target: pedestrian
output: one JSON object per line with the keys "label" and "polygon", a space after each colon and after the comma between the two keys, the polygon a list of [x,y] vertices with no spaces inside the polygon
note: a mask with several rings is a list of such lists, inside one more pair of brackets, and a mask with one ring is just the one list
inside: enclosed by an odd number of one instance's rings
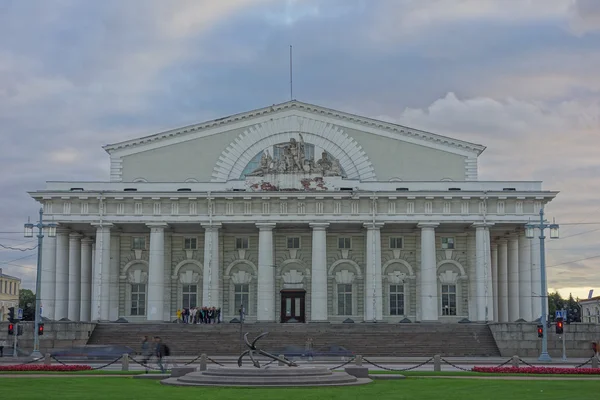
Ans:
{"label": "pedestrian", "polygon": [[3,340],[0,340],[0,357],[3,357],[3,351],[6,344],[7,343]]}
{"label": "pedestrian", "polygon": [[178,309],[176,313],[177,317],[177,323],[181,323],[182,313],[181,309]]}
{"label": "pedestrian", "polygon": [[155,354],[157,358],[157,363],[160,369],[162,374],[166,373],[166,367],[163,363],[163,358],[170,355],[170,351],[167,345],[163,343],[161,338],[157,336],[154,337],[154,338],[156,346],[155,349]]}

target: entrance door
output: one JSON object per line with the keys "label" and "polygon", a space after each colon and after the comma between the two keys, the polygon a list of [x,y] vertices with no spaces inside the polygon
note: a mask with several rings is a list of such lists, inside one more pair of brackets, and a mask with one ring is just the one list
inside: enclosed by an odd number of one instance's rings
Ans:
{"label": "entrance door", "polygon": [[281,290],[281,323],[305,323],[305,296],[306,292],[303,290]]}

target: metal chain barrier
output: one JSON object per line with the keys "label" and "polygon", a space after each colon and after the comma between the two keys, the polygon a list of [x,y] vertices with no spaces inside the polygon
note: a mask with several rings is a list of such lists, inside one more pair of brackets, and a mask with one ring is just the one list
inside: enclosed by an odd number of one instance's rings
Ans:
{"label": "metal chain barrier", "polygon": [[444,362],[446,364],[451,366],[452,367],[462,371],[468,372],[472,372],[472,370],[471,369],[467,369],[459,366],[451,362],[450,362],[443,358],[440,358],[440,360]]}
{"label": "metal chain barrier", "polygon": [[400,369],[396,369],[385,367],[384,367],[369,360],[363,357],[363,361],[376,367],[384,370],[396,372],[400,372],[409,371],[418,368],[427,364],[432,361],[433,361],[434,357],[431,357],[431,358],[417,365],[411,367]]}
{"label": "metal chain barrier", "polygon": [[201,358],[201,355],[198,356],[192,360],[184,364],[184,366],[186,366],[192,364],[196,361]]}
{"label": "metal chain barrier", "polygon": [[60,364],[64,366],[65,366],[69,365],[65,363],[56,358],[57,357],[51,356],[51,358]]}
{"label": "metal chain barrier", "polygon": [[224,366],[224,365],[216,361],[209,357],[207,357],[207,360],[211,362],[220,366]]}
{"label": "metal chain barrier", "polygon": [[335,367],[329,368],[329,370],[334,370],[342,367],[346,365],[352,363],[350,362],[354,362],[355,358],[356,357],[352,357],[349,361],[343,363]]}
{"label": "metal chain barrier", "polygon": [[31,360],[22,364],[23,365],[31,364],[45,359],[45,357],[44,356],[40,357],[41,358]]}
{"label": "metal chain barrier", "polygon": [[95,367],[90,370],[100,370],[114,364],[122,359],[122,357],[120,357],[106,364],[99,367]]}
{"label": "metal chain barrier", "polygon": [[135,363],[148,369],[155,370],[160,370],[160,368],[154,367],[151,366],[146,363],[143,363],[136,360],[133,357],[129,356],[129,359]]}
{"label": "metal chain barrier", "polygon": [[577,368],[581,368],[590,363],[594,358],[594,356],[591,357],[586,361],[574,367]]}
{"label": "metal chain barrier", "polygon": [[519,358],[519,362],[521,362],[527,366],[531,367],[535,367],[536,366],[525,361],[521,358]]}
{"label": "metal chain barrier", "polygon": [[512,361],[512,358],[509,358],[507,361],[495,367],[496,368],[502,367],[508,364]]}

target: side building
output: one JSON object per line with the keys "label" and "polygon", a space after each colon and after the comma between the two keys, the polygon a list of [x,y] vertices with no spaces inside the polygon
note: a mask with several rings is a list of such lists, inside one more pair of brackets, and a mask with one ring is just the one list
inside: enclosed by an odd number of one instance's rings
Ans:
{"label": "side building", "polygon": [[249,321],[293,322],[398,321],[498,321],[533,320],[541,316],[539,240],[526,239],[523,228],[558,192],[543,190],[541,182],[478,181],[478,158],[484,146],[296,101],[277,105],[104,147],[110,156],[110,182],[48,182],[46,188],[29,194],[44,206],[45,218],[59,223],[57,238],[44,238],[41,296],[45,317],[56,320],[113,321],[121,317],[131,321],[173,321],[178,308],[198,306],[221,307],[224,322],[235,318],[242,303]]}
{"label": "side building", "polygon": [[19,304],[19,294],[21,287],[21,279],[3,273],[2,267],[0,270],[0,322],[8,320],[8,316],[9,308],[12,307],[18,308]]}

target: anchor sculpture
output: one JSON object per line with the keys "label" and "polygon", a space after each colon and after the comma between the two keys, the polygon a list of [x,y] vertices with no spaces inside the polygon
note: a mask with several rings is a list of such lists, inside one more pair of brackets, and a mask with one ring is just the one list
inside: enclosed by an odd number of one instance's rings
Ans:
{"label": "anchor sculpture", "polygon": [[249,349],[243,352],[240,356],[238,360],[238,366],[241,367],[243,363],[244,356],[248,355],[254,366],[254,367],[259,368],[261,367],[259,362],[253,356],[257,354],[262,355],[271,359],[277,361],[281,362],[291,367],[293,366],[297,366],[297,364],[291,361],[273,355],[263,350],[257,348],[256,344],[258,340],[269,334],[269,332],[264,332],[255,338],[251,344],[248,340],[248,332],[244,336],[244,340]]}

